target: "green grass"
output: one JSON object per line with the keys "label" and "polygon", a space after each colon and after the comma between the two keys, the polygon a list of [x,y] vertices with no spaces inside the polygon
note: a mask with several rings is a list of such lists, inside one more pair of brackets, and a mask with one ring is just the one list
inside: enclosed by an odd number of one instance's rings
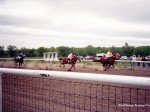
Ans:
{"label": "green grass", "polygon": [[115,66],[120,67],[130,67],[132,65],[128,62],[115,62]]}

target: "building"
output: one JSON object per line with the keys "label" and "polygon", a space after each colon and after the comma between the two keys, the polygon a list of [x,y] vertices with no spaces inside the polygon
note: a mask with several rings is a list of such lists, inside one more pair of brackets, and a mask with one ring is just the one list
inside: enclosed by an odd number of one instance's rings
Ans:
{"label": "building", "polygon": [[56,52],[45,52],[47,53],[43,53],[43,58],[46,62],[46,60],[49,61],[58,61],[58,53]]}

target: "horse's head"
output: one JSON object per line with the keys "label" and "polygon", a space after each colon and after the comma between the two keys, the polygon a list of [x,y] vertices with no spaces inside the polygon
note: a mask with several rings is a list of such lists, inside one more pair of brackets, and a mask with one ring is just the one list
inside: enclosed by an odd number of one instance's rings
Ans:
{"label": "horse's head", "polygon": [[113,55],[113,56],[115,60],[120,58],[120,54],[117,52],[116,51]]}
{"label": "horse's head", "polygon": [[23,58],[26,58],[26,55],[24,53]]}

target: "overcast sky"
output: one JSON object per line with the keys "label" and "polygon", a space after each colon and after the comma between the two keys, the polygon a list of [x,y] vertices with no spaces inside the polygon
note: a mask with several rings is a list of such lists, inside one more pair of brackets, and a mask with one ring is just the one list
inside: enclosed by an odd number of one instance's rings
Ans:
{"label": "overcast sky", "polygon": [[123,46],[126,42],[132,46],[143,46],[150,45],[150,0],[0,0],[0,46],[16,45],[17,47],[36,48],[43,46],[44,47],[49,47],[53,46],[56,47],[60,46],[79,47],[84,47],[88,45],[98,46],[105,47],[109,47],[114,46],[119,47]]}

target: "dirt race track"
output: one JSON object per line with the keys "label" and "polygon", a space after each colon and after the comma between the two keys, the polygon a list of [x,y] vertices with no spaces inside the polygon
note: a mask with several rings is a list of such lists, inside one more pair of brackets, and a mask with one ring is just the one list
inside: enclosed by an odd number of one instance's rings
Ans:
{"label": "dirt race track", "polygon": [[[79,64],[78,63],[74,66],[76,66],[76,69],[72,68],[72,72],[77,72],[90,73],[103,74],[107,74],[122,75],[135,76],[150,77],[150,67],[146,66],[147,67],[141,67],[143,66],[137,67],[137,65],[133,71],[130,66],[123,66],[121,67],[115,66],[115,68],[111,69],[113,68],[106,70],[108,71],[103,71],[103,68],[101,64],[97,62],[96,63],[96,64],[89,65]],[[68,64],[66,64],[64,68],[63,66],[59,67],[59,63],[55,64],[47,63],[31,63],[33,62],[27,63],[27,62],[21,67],[20,68],[23,69],[28,69],[45,70],[62,71],[66,71],[72,66]],[[16,67],[13,63],[14,62],[0,62],[0,67],[3,68],[16,68],[20,69],[18,68],[20,67]]]}
{"label": "dirt race track", "polygon": [[[150,112],[150,87],[136,86],[117,84],[104,83],[91,81],[76,80],[44,77],[26,76],[8,74],[4,74],[2,77],[2,83],[3,87],[2,91],[3,97],[3,112]],[[141,67],[136,67],[135,70],[131,70],[130,67],[117,67],[117,65],[114,69],[110,69],[104,72],[102,66],[98,64],[96,65],[89,65],[77,64],[75,69],[70,72],[81,72],[101,74],[127,75],[149,77],[150,75],[150,68],[146,67],[145,68]],[[62,71],[67,71],[71,65],[67,65],[64,67],[59,67],[59,64],[43,63],[29,63],[25,63],[21,68],[26,69],[47,70]],[[1,62],[0,65],[1,68],[16,68],[12,62]]]}

